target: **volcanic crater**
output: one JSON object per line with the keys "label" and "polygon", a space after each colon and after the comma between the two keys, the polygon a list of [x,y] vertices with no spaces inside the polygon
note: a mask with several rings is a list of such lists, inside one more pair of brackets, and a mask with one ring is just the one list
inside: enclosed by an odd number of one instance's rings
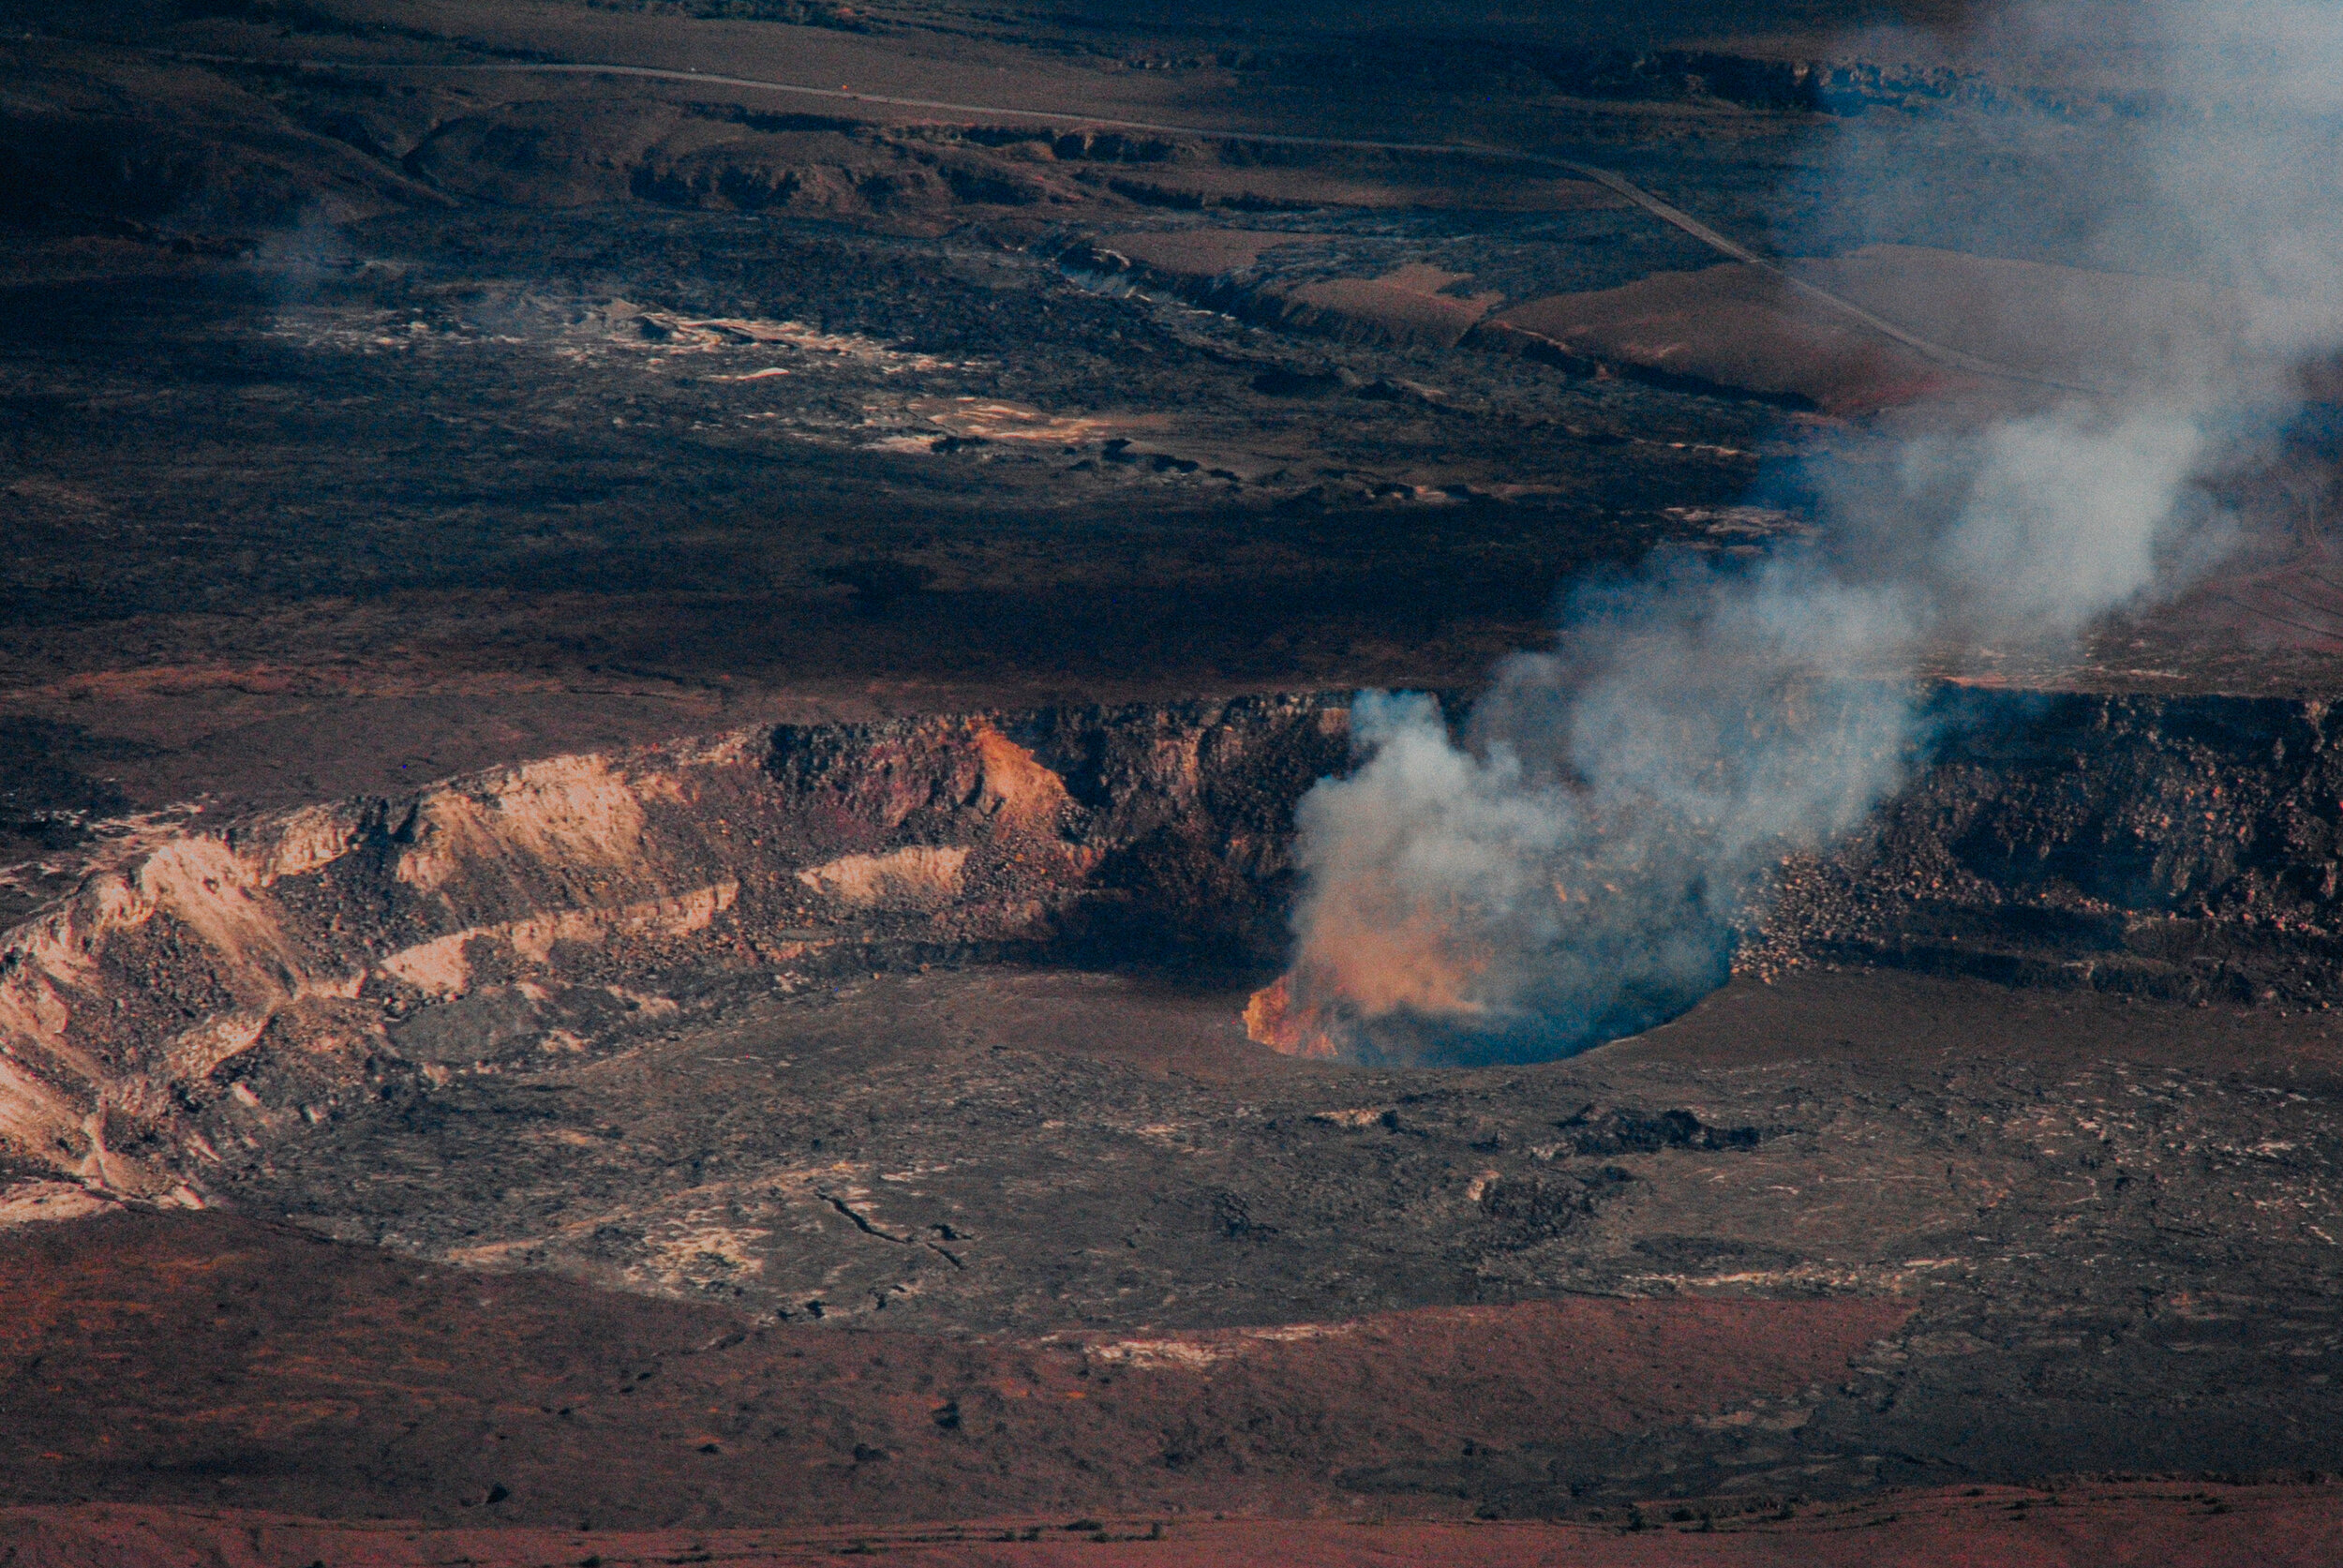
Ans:
{"label": "volcanic crater", "polygon": [[[302,1232],[524,1281],[636,1293],[793,1333],[1030,1349],[1052,1372],[1124,1389],[1119,1421],[1225,1372],[1359,1337],[1589,1332],[1535,1305],[1555,1297],[1692,1311],[1707,1298],[1781,1306],[1745,1322],[1754,1343],[1806,1344],[1799,1312],[1860,1307],[1875,1341],[1847,1373],[1802,1373],[1741,1395],[1692,1393],[1673,1370],[1664,1410],[1574,1448],[1575,1438],[1476,1439],[1460,1458],[1415,1446],[1335,1476],[1278,1460],[1314,1496],[1461,1497],[1501,1513],[1680,1496],[2022,1478],[2048,1468],[2170,1469],[2249,1452],[2258,1468],[2311,1465],[2323,1454],[2318,1370],[2336,1352],[2329,1207],[2339,1129],[2322,1001],[2342,953],[2332,930],[2332,835],[2343,808],[2332,716],[2316,703],[2002,694],[1939,688],[1926,698],[1957,724],[1906,791],[1828,858],[1794,859],[1739,975],[1683,1017],[1649,1033],[1553,1063],[1489,1068],[1357,1068],[1255,1046],[1239,1020],[1281,960],[1295,800],[1348,763],[1346,709],[1325,694],[766,727],[498,769],[399,795],[204,820],[124,822],[69,896],[7,937],[9,1127],[25,1214],[218,1210],[265,1250]],[[709,1521],[919,1510],[944,1482],[693,1504]],[[150,1497],[174,1422],[143,1427],[145,1452],[72,1458],[70,1486]],[[985,1493],[993,1508],[1090,1504],[1133,1481],[1050,1474]],[[245,1502],[319,1507],[336,1471],[247,1474]],[[499,1517],[555,1517],[573,1508],[570,1482],[509,1478]],[[356,1415],[237,1441],[365,1446]],[[971,1424],[971,1391],[992,1374],[958,1368],[920,1375]],[[30,1386],[12,1397],[26,1442],[65,1441]],[[1410,1396],[1440,1420],[1475,1421],[1435,1386]]]}
{"label": "volcanic crater", "polygon": [[[1947,631],[1825,676],[1909,718],[1860,820],[1763,863],[1700,938],[1711,967],[1627,1022],[1500,1053],[1444,1015],[1382,1053],[1282,1031],[1273,1002],[1296,962],[1310,792],[1372,766],[1362,693],[1419,691],[1467,751],[1491,673],[1594,641],[1587,603],[1863,557],[1852,513],[1947,442],[2042,429],[2230,353],[2271,303],[2078,193],[2090,137],[2186,126],[2210,56],[2015,63],[1919,3],[1910,33],[1842,33],[1833,7],[1534,6],[1499,24],[1390,7],[1241,9],[348,0],[0,2],[0,1540],[37,1561],[788,1561],[883,1549],[924,1561],[1830,1561],[1956,1544],[2008,1561],[2333,1561],[2342,1469],[2342,724],[2333,344],[2285,359],[2250,451],[2187,481],[2186,515],[2230,531],[2075,627]],[[2153,430],[2103,489],[2165,458]]]}

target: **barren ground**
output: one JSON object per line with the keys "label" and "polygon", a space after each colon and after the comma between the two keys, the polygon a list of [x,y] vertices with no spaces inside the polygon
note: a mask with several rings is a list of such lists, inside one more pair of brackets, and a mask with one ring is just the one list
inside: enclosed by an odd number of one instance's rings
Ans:
{"label": "barren ground", "polygon": [[[2334,693],[2343,572],[2330,565],[2335,405],[2317,399],[2228,496],[2252,544],[2187,598],[2061,655],[1948,645],[1928,665],[1997,714],[1833,861],[1800,868],[1734,982],[1672,1023],[1562,1063],[1457,1072],[1296,1063],[1247,1043],[1238,1012],[1278,962],[1293,799],[1342,759],[1342,693],[1369,684],[1470,692],[1505,652],[1544,645],[1567,585],[1673,550],[1753,558],[1817,526],[1790,463],[1861,465],[1921,390],[1951,408],[2025,407],[2039,384],[1962,369],[1828,315],[1557,160],[1609,170],[1929,338],[2035,376],[2122,374],[2136,335],[2220,309],[2210,286],[2142,289],[2157,259],[2007,217],[2057,152],[1978,143],[1934,55],[1855,61],[1838,7],[1526,7],[1443,27],[1398,6],[1324,16],[1157,7],[90,0],[0,7],[0,906],[11,927],[0,977],[0,1540],[24,1563],[802,1561],[869,1548],[919,1562],[2295,1562],[2336,1556],[2338,1193]],[[1831,201],[1834,148],[1882,138],[1907,185],[1858,213]],[[2081,112],[2126,88],[2115,61],[2068,84]]]}

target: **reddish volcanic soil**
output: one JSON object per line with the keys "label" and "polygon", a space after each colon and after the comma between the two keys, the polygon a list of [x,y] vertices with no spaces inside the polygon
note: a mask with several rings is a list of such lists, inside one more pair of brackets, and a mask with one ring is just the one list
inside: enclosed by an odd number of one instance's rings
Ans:
{"label": "reddish volcanic soil", "polygon": [[1499,1563],[1514,1568],[2207,1568],[2251,1560],[2269,1568],[2330,1564],[2343,1558],[2343,1491],[2319,1486],[2193,1486],[2136,1482],[2089,1485],[2051,1491],[2002,1487],[1892,1494],[1858,1505],[1749,1518],[1727,1514],[1681,1519],[1657,1512],[1624,1522],[1500,1524],[1306,1520],[1009,1519],[874,1530],[584,1532],[521,1527],[423,1531],[401,1524],[351,1526],[248,1513],[97,1505],[0,1510],[0,1552],[20,1568],[202,1562],[224,1568],[305,1568],[321,1561],[356,1568],[398,1568],[452,1562],[492,1568],[557,1563],[802,1563],[876,1554],[919,1568],[1198,1568],[1276,1562],[1292,1568],[1349,1568],[1397,1563],[1431,1568]]}
{"label": "reddish volcanic soil", "polygon": [[0,1242],[0,1491],[26,1501],[231,1504],[317,1514],[634,1527],[903,1520],[1062,1509],[1306,1515],[1357,1510],[1335,1470],[1419,1463],[1466,1447],[1617,1437],[1828,1382],[1910,1314],[1909,1302],[1565,1299],[1513,1307],[1429,1308],[1344,1323],[1127,1337],[1066,1334],[1022,1342],[827,1328],[759,1328],[715,1309],[589,1290],[550,1277],[481,1277],[221,1215],[122,1214],[75,1226],[29,1228]]}
{"label": "reddish volcanic soil", "polygon": [[1296,800],[1351,754],[1339,692],[1477,690],[1500,659],[1552,646],[1575,586],[1873,538],[1843,497],[1880,487],[1904,440],[2221,362],[2263,307],[2195,283],[2194,225],[2136,223],[2126,155],[2070,193],[2089,137],[2230,110],[2117,43],[2079,63],[2004,61],[1968,0],[1472,7],[901,0],[0,0],[0,1568],[796,1562],[881,1552],[921,1564],[2289,1565],[2342,1561],[2343,1225],[2343,357],[2302,368],[2303,415],[2201,484],[2238,544],[2176,594],[2095,627],[2087,645],[1947,632],[1918,659],[1930,761],[1843,853],[1792,864],[1732,983],[1676,1021],[1570,1061],[1457,1071],[1325,1060],[1344,1021],[1306,982],[1240,1008],[1285,953]]}

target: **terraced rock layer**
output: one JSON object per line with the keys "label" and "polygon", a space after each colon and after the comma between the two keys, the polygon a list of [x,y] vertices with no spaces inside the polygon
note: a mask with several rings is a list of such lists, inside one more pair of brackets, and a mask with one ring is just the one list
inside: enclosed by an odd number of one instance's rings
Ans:
{"label": "terraced rock layer", "polygon": [[128,830],[69,896],[8,933],[0,983],[0,1129],[20,1156],[119,1192],[153,1195],[203,1181],[215,1108],[291,1100],[307,1120],[391,1082],[506,1069],[608,1043],[676,1011],[659,991],[695,974],[790,986],[825,970],[1124,940],[1135,923],[1205,947],[1261,930],[1280,870],[1291,802],[1343,755],[1343,710],[1317,698],[1161,709],[940,719],[874,726],[746,732],[613,756],[568,756],[471,777],[401,799],[343,801],[224,825],[169,824]]}

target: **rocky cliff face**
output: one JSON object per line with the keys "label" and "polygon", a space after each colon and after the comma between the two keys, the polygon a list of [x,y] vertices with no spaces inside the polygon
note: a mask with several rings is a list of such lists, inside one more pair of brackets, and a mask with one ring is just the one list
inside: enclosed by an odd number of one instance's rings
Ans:
{"label": "rocky cliff face", "polygon": [[1790,867],[1765,936],[1745,958],[1762,967],[1770,954],[1894,964],[1976,975],[2018,984],[2093,989],[2179,1000],[2266,1001],[2291,1007],[2322,1007],[2343,980],[2336,897],[2343,868],[2343,718],[2327,703],[2207,697],[2175,699],[1943,691],[1932,703],[1940,740],[1931,768],[1832,859]]}
{"label": "rocky cliff face", "polygon": [[305,1118],[396,1080],[506,1069],[604,1045],[676,1009],[647,992],[746,977],[788,987],[823,973],[1056,945],[1127,944],[1152,931],[1173,942],[1245,943],[1274,906],[1291,801],[1344,754],[1344,711],[1322,699],[1292,698],[1174,708],[960,717],[820,729],[754,730],[610,756],[561,757],[447,783],[409,797],[336,802],[220,826],[148,827],[118,838],[70,895],[8,933],[0,961],[0,1131],[18,1155],[112,1190],[151,1196],[201,1182],[215,1106],[294,1105]]}

